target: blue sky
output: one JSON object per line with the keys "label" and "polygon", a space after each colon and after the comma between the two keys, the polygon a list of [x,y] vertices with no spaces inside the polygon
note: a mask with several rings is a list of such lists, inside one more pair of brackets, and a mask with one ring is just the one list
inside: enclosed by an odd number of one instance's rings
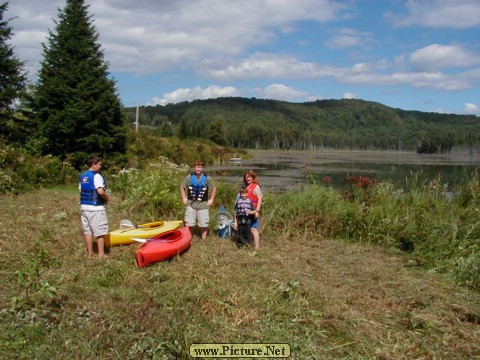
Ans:
{"label": "blue sky", "polygon": [[[480,115],[480,0],[353,0],[345,1],[311,0],[88,0],[89,10],[113,78],[124,106],[165,104],[224,96],[251,97],[299,102],[327,99],[358,98],[408,110]],[[48,29],[54,31],[54,20],[58,20],[57,9],[65,6],[65,0],[10,0],[8,9],[4,16],[15,31],[11,41],[18,58],[25,62],[31,81],[35,81]]]}

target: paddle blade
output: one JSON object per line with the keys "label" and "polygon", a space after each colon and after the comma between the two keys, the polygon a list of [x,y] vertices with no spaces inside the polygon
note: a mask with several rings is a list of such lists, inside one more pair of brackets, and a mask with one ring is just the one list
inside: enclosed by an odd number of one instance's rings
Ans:
{"label": "paddle blade", "polygon": [[124,219],[120,221],[120,229],[124,230],[134,228],[135,226],[130,220]]}

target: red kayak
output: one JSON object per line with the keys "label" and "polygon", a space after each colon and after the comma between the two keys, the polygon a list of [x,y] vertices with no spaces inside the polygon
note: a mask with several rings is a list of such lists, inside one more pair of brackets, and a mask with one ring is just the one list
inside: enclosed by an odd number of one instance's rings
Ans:
{"label": "red kayak", "polygon": [[155,262],[163,261],[163,260],[168,259],[177,255],[188,249],[192,240],[192,236],[188,227],[183,227],[177,229],[164,232],[153,237],[147,240],[147,242],[143,243],[135,253],[137,265],[141,267],[147,266]]}

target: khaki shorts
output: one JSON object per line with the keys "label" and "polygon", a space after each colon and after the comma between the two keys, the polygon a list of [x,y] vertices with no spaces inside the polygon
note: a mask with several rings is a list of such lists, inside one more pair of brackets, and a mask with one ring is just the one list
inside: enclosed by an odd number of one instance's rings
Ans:
{"label": "khaki shorts", "polygon": [[85,210],[81,210],[81,220],[83,229],[83,233],[86,235],[92,234],[96,237],[102,236],[108,234],[109,230],[107,215],[105,210],[99,210],[93,211]]}
{"label": "khaki shorts", "polygon": [[196,225],[197,221],[198,222],[198,226],[202,228],[207,228],[209,224],[209,209],[199,210],[194,209],[190,206],[187,206],[186,209],[184,221],[186,226],[192,227]]}

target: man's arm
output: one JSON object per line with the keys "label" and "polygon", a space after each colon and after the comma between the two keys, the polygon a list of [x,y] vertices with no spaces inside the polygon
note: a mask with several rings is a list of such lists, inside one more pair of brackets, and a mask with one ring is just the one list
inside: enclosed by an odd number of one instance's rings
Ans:
{"label": "man's arm", "polygon": [[215,188],[213,188],[210,193],[210,197],[208,201],[207,202],[208,206],[211,206],[213,204],[215,197],[217,189]]}
{"label": "man's arm", "polygon": [[107,194],[104,188],[102,187],[100,187],[96,189],[97,193],[100,197],[104,199],[105,202],[103,203],[107,204],[109,199]]}
{"label": "man's arm", "polygon": [[185,189],[182,185],[180,188],[182,199],[183,204],[186,205],[187,203],[187,194]]}

